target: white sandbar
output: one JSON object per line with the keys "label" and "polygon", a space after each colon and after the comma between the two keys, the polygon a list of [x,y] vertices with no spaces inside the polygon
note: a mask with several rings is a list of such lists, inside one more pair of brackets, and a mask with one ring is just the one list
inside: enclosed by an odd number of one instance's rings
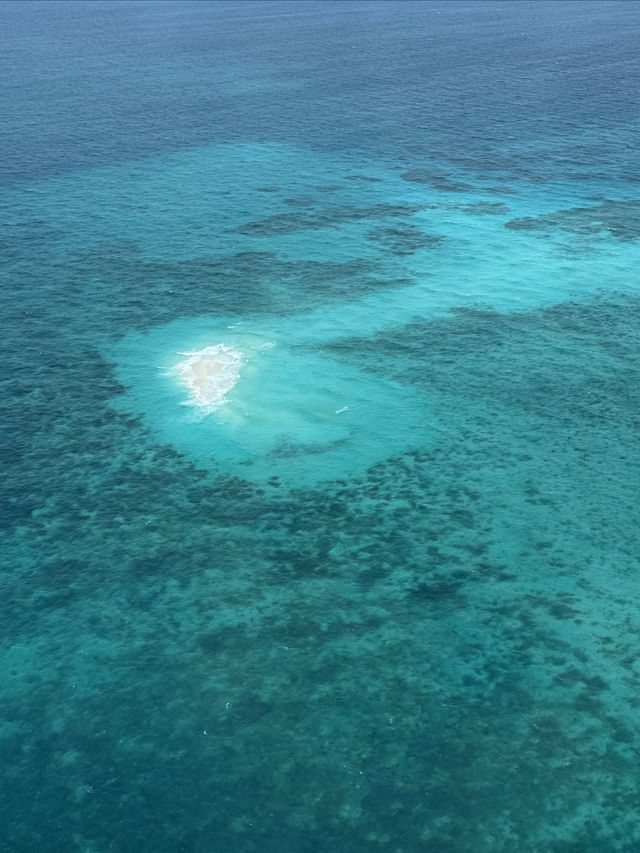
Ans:
{"label": "white sandbar", "polygon": [[242,352],[232,347],[222,344],[218,344],[193,352],[178,352],[186,358],[172,367],[171,372],[177,374],[182,384],[191,392],[186,404],[196,406],[208,413],[215,411],[228,402],[227,394],[238,381],[244,358]]}

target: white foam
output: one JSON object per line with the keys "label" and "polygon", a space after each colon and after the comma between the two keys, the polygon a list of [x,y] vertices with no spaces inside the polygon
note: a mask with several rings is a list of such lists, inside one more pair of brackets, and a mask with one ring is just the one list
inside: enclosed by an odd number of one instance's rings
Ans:
{"label": "white foam", "polygon": [[187,357],[171,368],[171,373],[177,374],[182,384],[190,391],[190,397],[185,401],[185,405],[194,405],[207,414],[215,411],[229,402],[227,395],[238,381],[242,366],[245,360],[243,353],[239,350],[223,344],[217,344],[192,352],[181,352],[177,354]]}

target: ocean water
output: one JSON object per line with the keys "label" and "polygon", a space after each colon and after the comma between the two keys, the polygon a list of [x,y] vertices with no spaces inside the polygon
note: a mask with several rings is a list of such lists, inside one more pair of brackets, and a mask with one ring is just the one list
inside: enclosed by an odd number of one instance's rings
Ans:
{"label": "ocean water", "polygon": [[625,2],[265,2],[2,2],[0,220],[3,475],[0,694],[0,851],[295,853],[607,853],[640,850],[640,615],[640,521],[640,151],[638,147],[640,6]]}

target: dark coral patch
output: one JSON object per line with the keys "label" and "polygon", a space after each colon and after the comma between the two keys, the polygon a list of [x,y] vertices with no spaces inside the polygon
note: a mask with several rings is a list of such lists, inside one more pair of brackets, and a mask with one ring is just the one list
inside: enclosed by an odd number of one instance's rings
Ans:
{"label": "dark coral patch", "polygon": [[382,227],[369,232],[367,236],[371,239],[379,243],[386,249],[396,255],[409,255],[422,248],[433,248],[440,244],[444,238],[440,235],[427,234],[412,227],[401,228],[387,227]]}
{"label": "dark coral patch", "polygon": [[418,600],[430,603],[436,603],[455,598],[458,594],[462,585],[459,581],[447,579],[436,579],[432,581],[421,583],[412,589],[410,593],[411,597]]}
{"label": "dark coral patch", "polygon": [[[110,324],[115,335],[123,325],[139,328],[165,323],[178,316],[207,313],[225,315],[249,311],[253,313],[274,312],[289,314],[330,299],[353,299],[372,290],[403,287],[410,283],[405,277],[387,277],[379,262],[355,258],[346,262],[305,260],[287,261],[270,252],[241,252],[225,257],[205,257],[166,261],[145,259],[133,248],[116,245],[79,252],[69,258],[60,271],[66,282],[65,290],[60,292],[60,301],[84,298],[85,288],[90,280],[95,304],[95,319]],[[29,285],[28,277],[19,269],[7,285],[22,291]],[[38,303],[31,323],[35,325],[39,316],[45,317],[56,304],[49,293],[48,305]],[[314,214],[293,212],[284,215],[295,221]],[[42,341],[51,328],[50,324],[47,329],[39,328],[33,336]],[[89,387],[100,388],[106,380],[97,375]],[[118,393],[110,377],[108,397]],[[22,375],[19,370],[12,374],[18,378]],[[140,309],[144,293],[144,312]]]}
{"label": "dark coral patch", "polygon": [[485,191],[493,194],[508,195],[518,194],[518,191],[510,187],[506,186],[494,186],[486,189]]}
{"label": "dark coral patch", "polygon": [[298,196],[284,199],[284,202],[288,205],[292,207],[310,207],[315,206],[316,202],[314,198],[310,196]]}
{"label": "dark coral patch", "polygon": [[631,241],[640,237],[640,200],[607,200],[594,207],[575,207],[537,216],[518,218],[505,223],[505,227],[515,230],[526,230],[548,232],[556,230],[583,235],[594,235],[604,231],[621,241]]}
{"label": "dark coral patch", "polygon": [[470,214],[478,214],[501,215],[508,214],[510,211],[509,207],[505,204],[497,202],[481,202],[483,201],[466,204],[456,205],[456,208]]}
{"label": "dark coral patch", "polygon": [[426,184],[439,191],[446,192],[466,192],[474,189],[473,185],[453,180],[439,172],[426,169],[411,169],[401,175],[403,180],[410,182],[422,184]]}
{"label": "dark coral patch", "polygon": [[343,223],[367,219],[380,219],[388,217],[410,216],[423,209],[423,205],[411,204],[391,204],[382,203],[364,208],[350,206],[344,206],[329,208],[313,213],[306,214],[300,213],[287,213],[277,214],[262,220],[246,223],[232,230],[238,233],[253,236],[276,236],[289,234],[305,230],[312,230],[330,227],[334,227]]}

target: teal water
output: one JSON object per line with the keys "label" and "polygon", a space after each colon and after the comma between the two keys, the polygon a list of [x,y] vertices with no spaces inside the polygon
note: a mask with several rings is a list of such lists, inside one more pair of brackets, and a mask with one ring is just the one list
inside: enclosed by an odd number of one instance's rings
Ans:
{"label": "teal water", "polygon": [[[2,172],[3,534],[0,744],[3,763],[1,851],[372,851],[455,853],[499,851],[636,851],[639,846],[638,588],[640,201],[637,191],[637,7],[627,3],[72,3],[0,4],[6,28],[6,164]],[[219,390],[205,402],[184,382],[187,360],[203,359]]]}

